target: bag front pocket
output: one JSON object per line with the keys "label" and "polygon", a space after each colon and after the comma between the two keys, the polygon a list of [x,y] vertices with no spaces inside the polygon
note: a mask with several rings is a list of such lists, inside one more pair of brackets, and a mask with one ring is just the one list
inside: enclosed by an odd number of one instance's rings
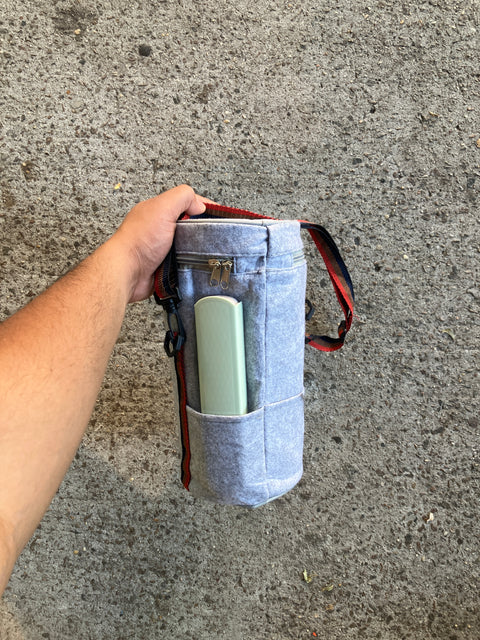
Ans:
{"label": "bag front pocket", "polygon": [[264,408],[239,416],[219,416],[199,413],[187,405],[190,454],[190,468],[191,478],[189,488],[193,495],[209,498],[217,502],[252,506],[268,500],[264,440]]}
{"label": "bag front pocket", "polygon": [[268,481],[268,489],[270,496],[277,497],[291,489],[301,478],[303,471],[304,408],[304,392],[286,400],[265,405],[265,447],[266,469]]}
{"label": "bag front pocket", "polygon": [[188,431],[190,454],[190,480],[189,489],[193,495],[207,498],[221,503],[248,506],[258,506],[287,492],[299,481],[302,475],[303,433],[303,393],[295,397],[268,405],[248,414],[239,416],[219,416],[199,413],[187,405]]}

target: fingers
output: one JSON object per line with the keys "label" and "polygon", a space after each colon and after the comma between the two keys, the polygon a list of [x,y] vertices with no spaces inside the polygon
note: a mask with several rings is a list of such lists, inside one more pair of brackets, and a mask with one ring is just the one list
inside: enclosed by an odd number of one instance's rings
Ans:
{"label": "fingers", "polygon": [[163,211],[167,220],[175,222],[181,214],[185,212],[189,215],[197,215],[205,212],[205,206],[200,198],[189,185],[181,185],[167,191],[156,197],[151,199],[150,202],[155,208]]}
{"label": "fingers", "polygon": [[203,203],[218,204],[218,203],[210,199],[203,196],[199,196],[201,200]]}
{"label": "fingers", "polygon": [[185,205],[180,213],[184,212],[190,215],[196,215],[200,214],[204,212],[206,208],[203,202],[203,199],[198,196],[190,186],[186,185],[181,185],[172,190],[174,191],[178,189],[180,193],[182,198],[185,198]]}

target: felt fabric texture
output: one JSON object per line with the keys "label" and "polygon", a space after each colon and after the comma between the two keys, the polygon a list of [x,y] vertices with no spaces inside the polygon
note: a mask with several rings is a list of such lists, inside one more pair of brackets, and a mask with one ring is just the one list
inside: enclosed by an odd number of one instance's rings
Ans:
{"label": "felt fabric texture", "polygon": [[[244,221],[222,220],[188,220],[177,223],[175,247],[178,258],[179,288],[183,299],[179,310],[187,335],[184,352],[191,478],[189,486],[190,493],[225,504],[257,506],[284,494],[298,482],[302,474],[303,432],[303,364],[304,352],[306,264],[299,254],[303,249],[299,223],[295,221]],[[244,416],[213,416],[200,414],[200,405],[194,319],[194,304],[200,298],[216,294],[232,296],[243,303],[247,378],[248,414]],[[233,266],[227,291],[210,284],[211,273],[207,265],[209,258],[231,259]]]}

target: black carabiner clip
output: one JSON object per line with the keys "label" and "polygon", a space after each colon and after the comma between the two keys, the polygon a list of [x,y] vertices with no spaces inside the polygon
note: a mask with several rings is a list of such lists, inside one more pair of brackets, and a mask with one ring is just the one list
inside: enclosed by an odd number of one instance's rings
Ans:
{"label": "black carabiner clip", "polygon": [[305,302],[308,308],[308,310],[305,315],[305,319],[307,322],[310,321],[315,312],[315,307],[309,299],[306,299]]}
{"label": "black carabiner clip", "polygon": [[167,310],[167,320],[169,329],[166,334],[164,342],[164,348],[168,357],[173,357],[176,352],[180,351],[186,340],[186,333],[177,308],[172,300],[172,303]]}

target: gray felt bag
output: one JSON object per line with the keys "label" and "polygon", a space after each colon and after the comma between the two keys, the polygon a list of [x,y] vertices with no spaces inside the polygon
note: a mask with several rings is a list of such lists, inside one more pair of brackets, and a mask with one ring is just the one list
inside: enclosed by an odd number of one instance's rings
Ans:
{"label": "gray felt bag", "polygon": [[[274,499],[290,490],[302,477],[304,419],[303,366],[305,343],[323,351],[332,351],[341,347],[353,318],[353,289],[350,278],[333,240],[321,226],[305,222],[276,220],[245,211],[210,204],[202,216],[181,219],[177,225],[174,247],[155,275],[155,298],[166,310],[168,325],[164,348],[174,358],[177,382],[177,399],[182,447],[182,483],[191,493],[220,503],[255,507]],[[199,299],[216,293],[232,296],[243,303],[247,382],[248,414],[239,416],[222,416],[201,414],[195,340],[194,305]],[[307,228],[322,255],[345,316],[335,338],[305,335],[305,309],[306,267],[300,229]]]}

